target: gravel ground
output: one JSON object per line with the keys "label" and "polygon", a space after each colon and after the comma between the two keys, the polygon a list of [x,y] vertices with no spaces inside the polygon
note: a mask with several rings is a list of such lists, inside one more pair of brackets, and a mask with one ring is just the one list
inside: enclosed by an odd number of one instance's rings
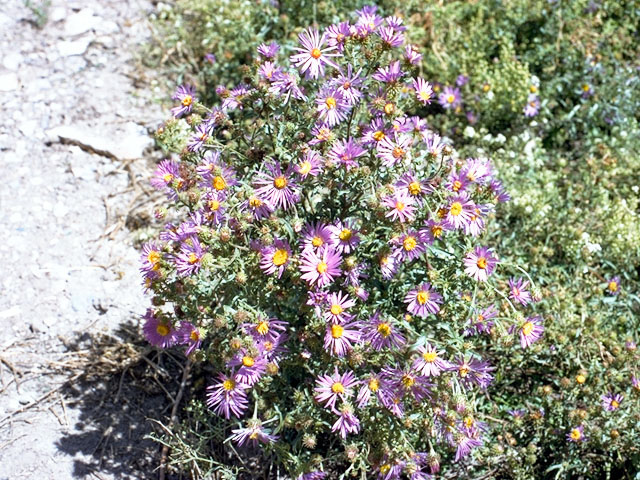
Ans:
{"label": "gravel ground", "polygon": [[[172,365],[135,340],[139,315],[147,308],[138,273],[138,256],[129,227],[141,219],[128,212],[150,212],[150,196],[145,193],[151,162],[141,159],[153,144],[148,135],[164,117],[160,107],[152,102],[153,92],[131,53],[148,37],[147,15],[153,6],[144,0],[52,0],[45,26],[41,30],[32,22],[35,17],[22,0],[3,0],[0,14],[0,170],[5,185],[0,191],[0,228],[8,236],[0,245],[0,460],[0,479],[149,478],[157,463],[158,446],[143,437],[153,429],[146,417],[166,414],[168,399],[157,381]],[[146,378],[140,364],[145,364],[157,378]]]}

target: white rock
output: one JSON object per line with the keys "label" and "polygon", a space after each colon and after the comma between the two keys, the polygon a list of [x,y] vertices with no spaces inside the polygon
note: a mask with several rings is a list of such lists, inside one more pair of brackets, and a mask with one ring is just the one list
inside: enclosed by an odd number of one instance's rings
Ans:
{"label": "white rock", "polygon": [[7,69],[13,71],[17,70],[19,66],[23,63],[24,60],[22,55],[16,52],[10,52],[5,55],[2,61],[3,66]]}
{"label": "white rock", "polygon": [[61,56],[66,57],[71,56],[80,55],[84,54],[92,40],[92,37],[83,37],[77,40],[71,41],[61,41],[57,43],[57,49]]}
{"label": "white rock", "polygon": [[[104,20],[97,23],[94,28],[97,33],[106,34],[110,34],[117,33],[121,30],[119,26],[116,22],[109,20]],[[94,17],[97,18],[99,17]]]}
{"label": "white rock", "polygon": [[55,23],[67,17],[67,9],[64,7],[59,7],[52,8],[49,13],[49,18],[50,22]]}
{"label": "white rock", "polygon": [[13,91],[18,89],[19,83],[17,75],[13,72],[0,72],[0,91],[5,92]]}
{"label": "white rock", "polygon": [[93,10],[87,8],[70,15],[66,18],[64,32],[66,36],[74,36],[82,34],[96,27],[104,21],[100,17],[94,16]]}
{"label": "white rock", "polygon": [[57,203],[53,208],[53,214],[55,217],[62,218],[66,216],[69,211],[68,207],[63,203]]}

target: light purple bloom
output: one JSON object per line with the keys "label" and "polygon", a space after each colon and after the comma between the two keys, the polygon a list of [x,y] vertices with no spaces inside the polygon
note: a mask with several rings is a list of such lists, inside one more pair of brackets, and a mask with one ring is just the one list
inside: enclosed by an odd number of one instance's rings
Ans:
{"label": "light purple bloom", "polygon": [[613,276],[607,283],[607,285],[606,292],[610,295],[614,296],[619,294],[620,292],[620,277],[618,276]]}
{"label": "light purple bloom", "polygon": [[613,411],[618,409],[623,400],[623,396],[620,394],[613,394],[612,392],[608,392],[608,393],[602,396],[602,407],[607,411]]}
{"label": "light purple bloom", "polygon": [[280,278],[290,261],[291,257],[291,249],[288,243],[284,240],[275,238],[272,245],[266,247],[261,250],[261,257],[260,268],[268,275],[276,274],[276,278]]}
{"label": "light purple bloom", "polygon": [[234,441],[237,445],[242,446],[247,443],[250,443],[253,447],[257,447],[259,442],[265,444],[275,442],[279,437],[276,435],[272,435],[265,429],[264,429],[260,420],[252,419],[247,422],[247,427],[232,430],[233,435],[229,438]]}
{"label": "light purple bloom", "polygon": [[455,109],[460,106],[461,100],[460,90],[457,88],[446,86],[443,90],[443,92],[439,95],[438,100],[441,106],[446,109]]}
{"label": "light purple bloom", "polygon": [[346,119],[351,106],[348,100],[339,88],[332,88],[328,87],[320,91],[316,100],[319,123],[328,125],[331,128]]}
{"label": "light purple bloom", "polygon": [[302,159],[300,163],[294,166],[294,170],[300,175],[302,179],[306,179],[310,175],[314,177],[318,176],[322,172],[324,160],[319,153],[313,150],[307,150],[304,154]]}
{"label": "light purple bloom", "polygon": [[258,53],[267,59],[271,59],[275,58],[280,47],[274,40],[267,46],[264,42],[257,48]]}
{"label": "light purple bloom", "polygon": [[317,29],[310,28],[299,34],[299,41],[302,47],[295,47],[299,53],[291,56],[290,59],[292,64],[300,69],[300,73],[305,73],[307,77],[314,79],[324,75],[324,68],[326,64],[338,69],[338,67],[330,58],[342,55],[337,50],[337,46],[330,46],[322,48],[326,38],[324,34],[320,35]]}
{"label": "light purple bloom", "polygon": [[340,265],[342,261],[341,257],[334,248],[328,246],[320,248],[317,252],[310,250],[304,251],[301,256],[301,260],[300,271],[304,274],[300,277],[311,285],[315,285],[320,288],[325,286],[332,282],[334,278],[341,275],[341,270]]}
{"label": "light purple bloom", "polygon": [[178,274],[183,277],[192,275],[198,272],[201,266],[201,261],[206,251],[201,245],[198,239],[194,236],[184,241],[181,247],[180,253],[175,256],[174,261]]}
{"label": "light purple bloom", "polygon": [[349,22],[341,22],[338,24],[330,25],[326,31],[327,41],[329,46],[336,47],[338,52],[342,53],[344,49],[344,44],[347,38],[351,35],[350,26]]}
{"label": "light purple bloom", "polygon": [[242,350],[233,358],[228,363],[228,367],[239,367],[235,374],[236,378],[241,382],[249,386],[252,386],[257,383],[266,372],[267,360],[261,355],[253,355],[245,350]]}
{"label": "light purple bloom", "polygon": [[[526,348],[541,338],[544,331],[541,318],[538,316],[527,318],[517,330],[519,334],[521,347]],[[515,331],[515,326],[511,326],[510,331],[511,332]]]}
{"label": "light purple bloom", "polygon": [[316,380],[316,386],[314,390],[316,394],[314,397],[317,402],[323,404],[326,408],[333,409],[338,398],[344,400],[349,398],[353,393],[353,389],[358,383],[353,372],[348,371],[343,374],[339,373],[336,366],[333,375],[320,375]]}
{"label": "light purple bloom", "polygon": [[452,364],[440,357],[445,353],[443,351],[439,351],[433,346],[428,343],[424,346],[419,347],[417,351],[420,356],[414,360],[412,367],[414,370],[423,375],[429,377],[429,376],[434,377],[439,376],[441,372],[451,369]]}
{"label": "light purple bloom", "polygon": [[383,138],[377,145],[377,156],[382,160],[382,164],[389,167],[393,166],[406,160],[411,160],[411,148],[413,141],[410,136],[402,134],[397,134],[392,138],[389,136]]}
{"label": "light purple bloom", "polygon": [[347,74],[342,73],[332,82],[337,86],[339,91],[342,93],[344,98],[353,106],[362,97],[362,93],[359,89],[364,81],[360,76],[362,68],[357,71],[358,72],[353,73],[353,68],[350,63],[347,67]]}
{"label": "light purple bloom", "polygon": [[283,174],[279,163],[271,163],[266,166],[268,172],[260,172],[254,182],[256,189],[256,193],[262,198],[266,200],[277,208],[282,208],[286,210],[293,206],[299,199],[299,189],[295,179],[292,175],[293,169],[291,164]]}
{"label": "light purple bloom", "polygon": [[233,374],[229,376],[220,373],[218,376],[218,382],[207,387],[207,406],[212,409],[217,415],[224,416],[227,420],[233,415],[240,418],[246,410],[248,404],[246,390],[250,388],[247,384],[243,383]]}
{"label": "light purple bloom", "polygon": [[363,340],[371,343],[371,346],[376,350],[381,350],[384,348],[398,348],[406,343],[406,339],[397,329],[395,323],[391,318],[387,319],[382,318],[379,311],[376,311],[370,318],[368,322],[363,329]]}
{"label": "light purple bloom", "polygon": [[377,33],[381,38],[383,43],[387,45],[388,47],[393,48],[401,46],[404,42],[404,35],[392,27],[388,26],[379,29]]}
{"label": "light purple bloom", "polygon": [[419,77],[414,79],[412,85],[415,91],[418,100],[425,105],[430,104],[433,97],[433,90],[431,84]]}
{"label": "light purple bloom", "polygon": [[360,430],[360,423],[357,417],[353,413],[353,409],[350,405],[346,404],[342,406],[339,418],[332,426],[332,432],[338,432],[343,439],[350,433],[357,434]]}
{"label": "light purple bloom", "polygon": [[526,104],[524,108],[524,115],[528,117],[532,117],[537,115],[539,113],[540,103],[539,97],[535,94],[529,94]]}
{"label": "light purple bloom", "polygon": [[348,254],[354,251],[361,240],[357,229],[353,220],[348,219],[343,221],[341,220],[336,221],[333,225],[329,225],[328,229],[331,237],[331,245],[339,254]]}
{"label": "light purple bloom", "polygon": [[407,293],[405,297],[404,302],[408,304],[407,311],[422,318],[427,318],[429,314],[436,314],[440,310],[440,306],[443,302],[442,296],[431,287],[430,283],[427,282],[422,284],[416,288]]}
{"label": "light purple bloom", "polygon": [[486,247],[477,246],[472,252],[468,253],[464,260],[465,273],[477,281],[487,281],[488,277],[492,274],[498,264],[498,260],[490,249]]}
{"label": "light purple bloom", "polygon": [[178,332],[178,337],[181,344],[189,345],[184,355],[188,356],[201,346],[202,340],[200,331],[192,323],[187,321],[183,321]]}
{"label": "light purple bloom", "polygon": [[326,308],[323,314],[324,320],[330,323],[336,324],[351,320],[353,315],[345,311],[355,306],[356,302],[348,297],[349,296],[343,292],[332,292],[327,295],[326,302]]}
{"label": "light purple bloom", "polygon": [[184,182],[179,173],[179,163],[171,160],[162,160],[156,169],[150,182],[154,188],[164,191],[171,200],[177,200],[177,195],[176,190],[181,190]]}
{"label": "light purple bloom", "polygon": [[403,191],[396,191],[394,194],[385,196],[382,201],[382,206],[386,207],[391,210],[384,215],[394,221],[398,221],[402,223],[414,221],[415,215],[415,199],[407,193]]}
{"label": "light purple bloom", "polygon": [[331,231],[328,225],[318,222],[314,223],[306,224],[301,234],[301,250],[317,250],[326,245],[331,243]]}
{"label": "light purple bloom", "polygon": [[585,435],[584,434],[584,428],[581,424],[580,426],[574,427],[568,432],[566,437],[568,441],[577,443],[578,442],[583,442],[587,439]]}
{"label": "light purple bloom", "polygon": [[495,322],[489,321],[498,316],[498,311],[494,305],[491,305],[478,313],[473,315],[469,320],[470,326],[464,330],[465,335],[485,334],[489,334]]}
{"label": "light purple bloom", "polygon": [[393,247],[392,255],[400,261],[411,261],[421,256],[426,250],[427,244],[424,233],[410,229],[404,234],[394,237],[390,242]]}
{"label": "light purple bloom", "polygon": [[405,49],[405,58],[409,64],[414,65],[418,65],[422,59],[422,55],[419,51],[418,47],[414,45],[407,45]]}
{"label": "light purple bloom", "polygon": [[518,302],[524,306],[528,305],[531,301],[531,294],[527,289],[529,285],[529,281],[524,280],[523,278],[511,278],[508,282],[510,291],[508,296],[513,300]]}
{"label": "light purple bloom", "polygon": [[339,140],[334,142],[331,149],[328,154],[328,159],[344,166],[348,170],[359,166],[357,158],[365,154],[366,150],[356,141],[353,138],[345,141]]}
{"label": "light purple bloom", "polygon": [[188,85],[179,85],[171,99],[180,101],[180,105],[171,109],[172,115],[176,118],[180,117],[186,113],[190,113],[192,111],[193,105],[197,101],[195,87]]}
{"label": "light purple bloom", "polygon": [[353,345],[359,342],[361,338],[360,326],[358,322],[341,322],[339,323],[330,323],[327,325],[324,339],[324,349],[330,354],[339,357],[345,357],[353,347]]}
{"label": "light purple bloom", "polygon": [[145,322],[143,329],[145,337],[149,343],[160,348],[168,348],[174,345],[178,340],[178,332],[169,320],[159,315],[154,314],[153,309],[148,309],[143,318]]}
{"label": "light purple bloom", "polygon": [[495,369],[490,366],[488,362],[473,358],[467,359],[463,356],[459,356],[453,367],[458,373],[459,378],[465,386],[470,386],[474,384],[484,389],[490,384],[493,379],[493,375],[489,373]]}

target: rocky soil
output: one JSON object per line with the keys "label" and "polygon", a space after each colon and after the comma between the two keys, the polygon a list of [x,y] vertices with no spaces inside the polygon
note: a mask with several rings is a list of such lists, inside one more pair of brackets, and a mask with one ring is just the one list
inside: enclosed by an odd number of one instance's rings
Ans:
{"label": "rocky soil", "polygon": [[[0,244],[0,479],[153,478],[158,464],[158,445],[144,437],[154,429],[147,417],[162,418],[171,408],[171,384],[162,380],[173,376],[179,365],[169,356],[160,357],[138,340],[138,317],[148,305],[141,289],[136,246],[131,232],[144,222],[154,198],[147,189],[153,143],[149,135],[164,117],[161,108],[151,100],[159,95],[134,58],[136,48],[149,38],[148,12],[154,7],[145,0],[52,0],[49,8],[38,10],[46,0],[3,0],[0,12],[0,175],[0,228],[6,237]],[[36,24],[39,17],[45,25],[40,29]]]}

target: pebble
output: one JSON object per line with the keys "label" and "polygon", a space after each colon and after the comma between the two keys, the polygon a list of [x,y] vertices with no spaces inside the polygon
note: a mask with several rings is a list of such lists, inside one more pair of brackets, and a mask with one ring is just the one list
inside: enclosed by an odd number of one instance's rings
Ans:
{"label": "pebble", "polygon": [[19,86],[19,82],[18,77],[15,72],[0,72],[0,91],[5,92],[9,92],[15,90],[17,90]]}
{"label": "pebble", "polygon": [[100,17],[94,16],[93,10],[87,8],[70,15],[66,18],[64,32],[66,36],[77,36],[95,28],[104,21]]}
{"label": "pebble", "polygon": [[60,41],[57,45],[57,49],[61,56],[66,57],[84,54],[92,40],[92,37],[84,37],[73,41]]}
{"label": "pebble", "polygon": [[22,64],[24,60],[22,55],[16,52],[10,52],[5,55],[2,61],[2,64],[6,69],[14,71],[18,69],[18,67]]}

